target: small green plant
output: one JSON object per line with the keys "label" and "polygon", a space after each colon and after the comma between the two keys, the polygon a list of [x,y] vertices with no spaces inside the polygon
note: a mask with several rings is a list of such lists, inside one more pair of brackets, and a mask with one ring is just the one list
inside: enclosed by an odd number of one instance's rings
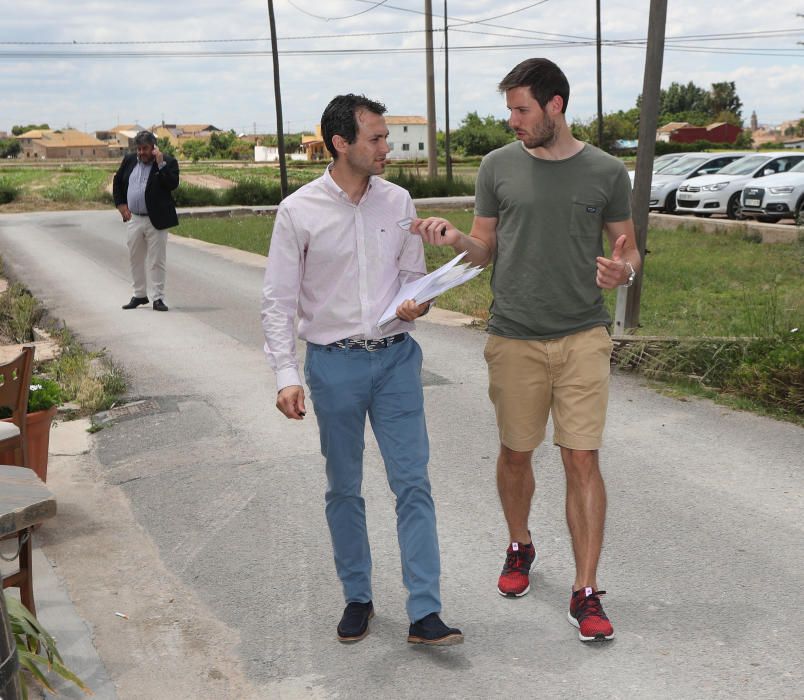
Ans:
{"label": "small green plant", "polygon": [[10,183],[0,180],[0,205],[9,203],[15,200],[19,195],[20,191],[17,187]]}
{"label": "small green plant", "polygon": [[59,405],[62,401],[63,394],[61,386],[55,381],[46,377],[40,376],[34,376],[29,390],[28,403],[28,413],[46,410]]}
{"label": "small green plant", "polygon": [[[17,599],[4,594],[12,633],[15,641],[20,666],[28,672],[38,686],[54,694],[57,692],[46,674],[52,672],[72,683],[89,695],[93,693],[77,675],[66,666],[58,650],[55,640],[28,609]],[[20,674],[23,700],[28,699],[28,691],[25,674]]]}
{"label": "small green plant", "polygon": [[0,334],[17,343],[24,343],[34,340],[33,327],[38,324],[44,314],[44,310],[39,303],[23,285],[15,283],[10,286],[8,290],[0,296]]}
{"label": "small green plant", "polygon": [[127,390],[127,380],[124,370],[101,351],[91,352],[85,350],[70,331],[65,328],[53,333],[63,348],[60,356],[46,364],[46,370],[61,385],[63,400],[76,402],[80,407],[81,414],[90,414],[107,409]]}

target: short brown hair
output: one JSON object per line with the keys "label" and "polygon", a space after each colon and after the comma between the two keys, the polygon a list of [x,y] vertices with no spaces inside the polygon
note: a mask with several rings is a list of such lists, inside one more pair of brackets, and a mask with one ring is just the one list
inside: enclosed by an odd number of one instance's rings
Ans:
{"label": "short brown hair", "polygon": [[570,90],[568,81],[564,73],[555,63],[545,58],[532,58],[521,62],[507,74],[497,87],[502,94],[514,88],[528,87],[532,96],[543,109],[555,95],[559,95],[563,99],[562,113],[566,113]]}

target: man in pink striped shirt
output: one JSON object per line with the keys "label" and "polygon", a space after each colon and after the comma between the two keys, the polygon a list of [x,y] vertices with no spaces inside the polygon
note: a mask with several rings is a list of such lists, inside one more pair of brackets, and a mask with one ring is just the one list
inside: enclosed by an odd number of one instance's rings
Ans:
{"label": "man in pink striped shirt", "polygon": [[422,350],[408,332],[430,305],[408,300],[397,308],[398,319],[380,328],[376,323],[403,283],[426,274],[422,241],[401,228],[399,221],[417,216],[408,192],[381,178],[389,150],[383,104],[352,94],[334,97],[321,116],[322,135],[333,160],[323,175],[286,198],[277,212],[264,280],[262,311],[266,355],[277,379],[277,408],[290,419],[303,420],[307,409],[296,354],[295,321],[298,315],[298,337],[308,342],[304,370],[318,424],[327,477],[326,514],[332,540],[337,573],[342,583],[346,606],[336,632],[343,643],[363,640],[374,612],[371,588],[371,559],[361,490],[365,421],[368,415],[385,463],[389,483],[396,497],[397,527],[402,559],[403,581],[408,591],[409,643],[448,645],[464,641],[460,630],[446,626],[440,618],[440,563],[435,514],[427,471],[429,450],[420,377]]}

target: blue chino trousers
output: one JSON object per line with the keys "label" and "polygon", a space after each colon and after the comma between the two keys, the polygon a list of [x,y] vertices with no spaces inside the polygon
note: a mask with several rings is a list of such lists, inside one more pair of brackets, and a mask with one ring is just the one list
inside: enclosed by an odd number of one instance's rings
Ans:
{"label": "blue chino trousers", "polygon": [[407,612],[412,623],[433,612],[440,612],[440,562],[434,505],[427,471],[429,445],[425,421],[421,380],[422,351],[413,338],[408,335],[403,341],[372,351],[307,344],[305,375],[319,427],[322,454],[325,458],[328,483],[326,494],[326,515],[332,539],[336,569],[342,583],[346,602],[367,602],[372,599],[371,582],[371,557],[367,532],[364,500],[361,495],[365,424],[368,415],[385,464],[389,484],[396,497],[397,531],[401,555],[403,582],[408,591]]}

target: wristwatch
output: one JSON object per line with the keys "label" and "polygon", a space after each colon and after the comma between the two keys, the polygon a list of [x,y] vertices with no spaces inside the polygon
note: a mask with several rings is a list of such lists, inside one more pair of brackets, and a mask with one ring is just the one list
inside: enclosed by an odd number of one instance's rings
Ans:
{"label": "wristwatch", "polygon": [[628,277],[626,282],[619,286],[625,287],[629,287],[633,284],[636,277],[636,273],[631,263],[626,260],[625,265],[629,273]]}

